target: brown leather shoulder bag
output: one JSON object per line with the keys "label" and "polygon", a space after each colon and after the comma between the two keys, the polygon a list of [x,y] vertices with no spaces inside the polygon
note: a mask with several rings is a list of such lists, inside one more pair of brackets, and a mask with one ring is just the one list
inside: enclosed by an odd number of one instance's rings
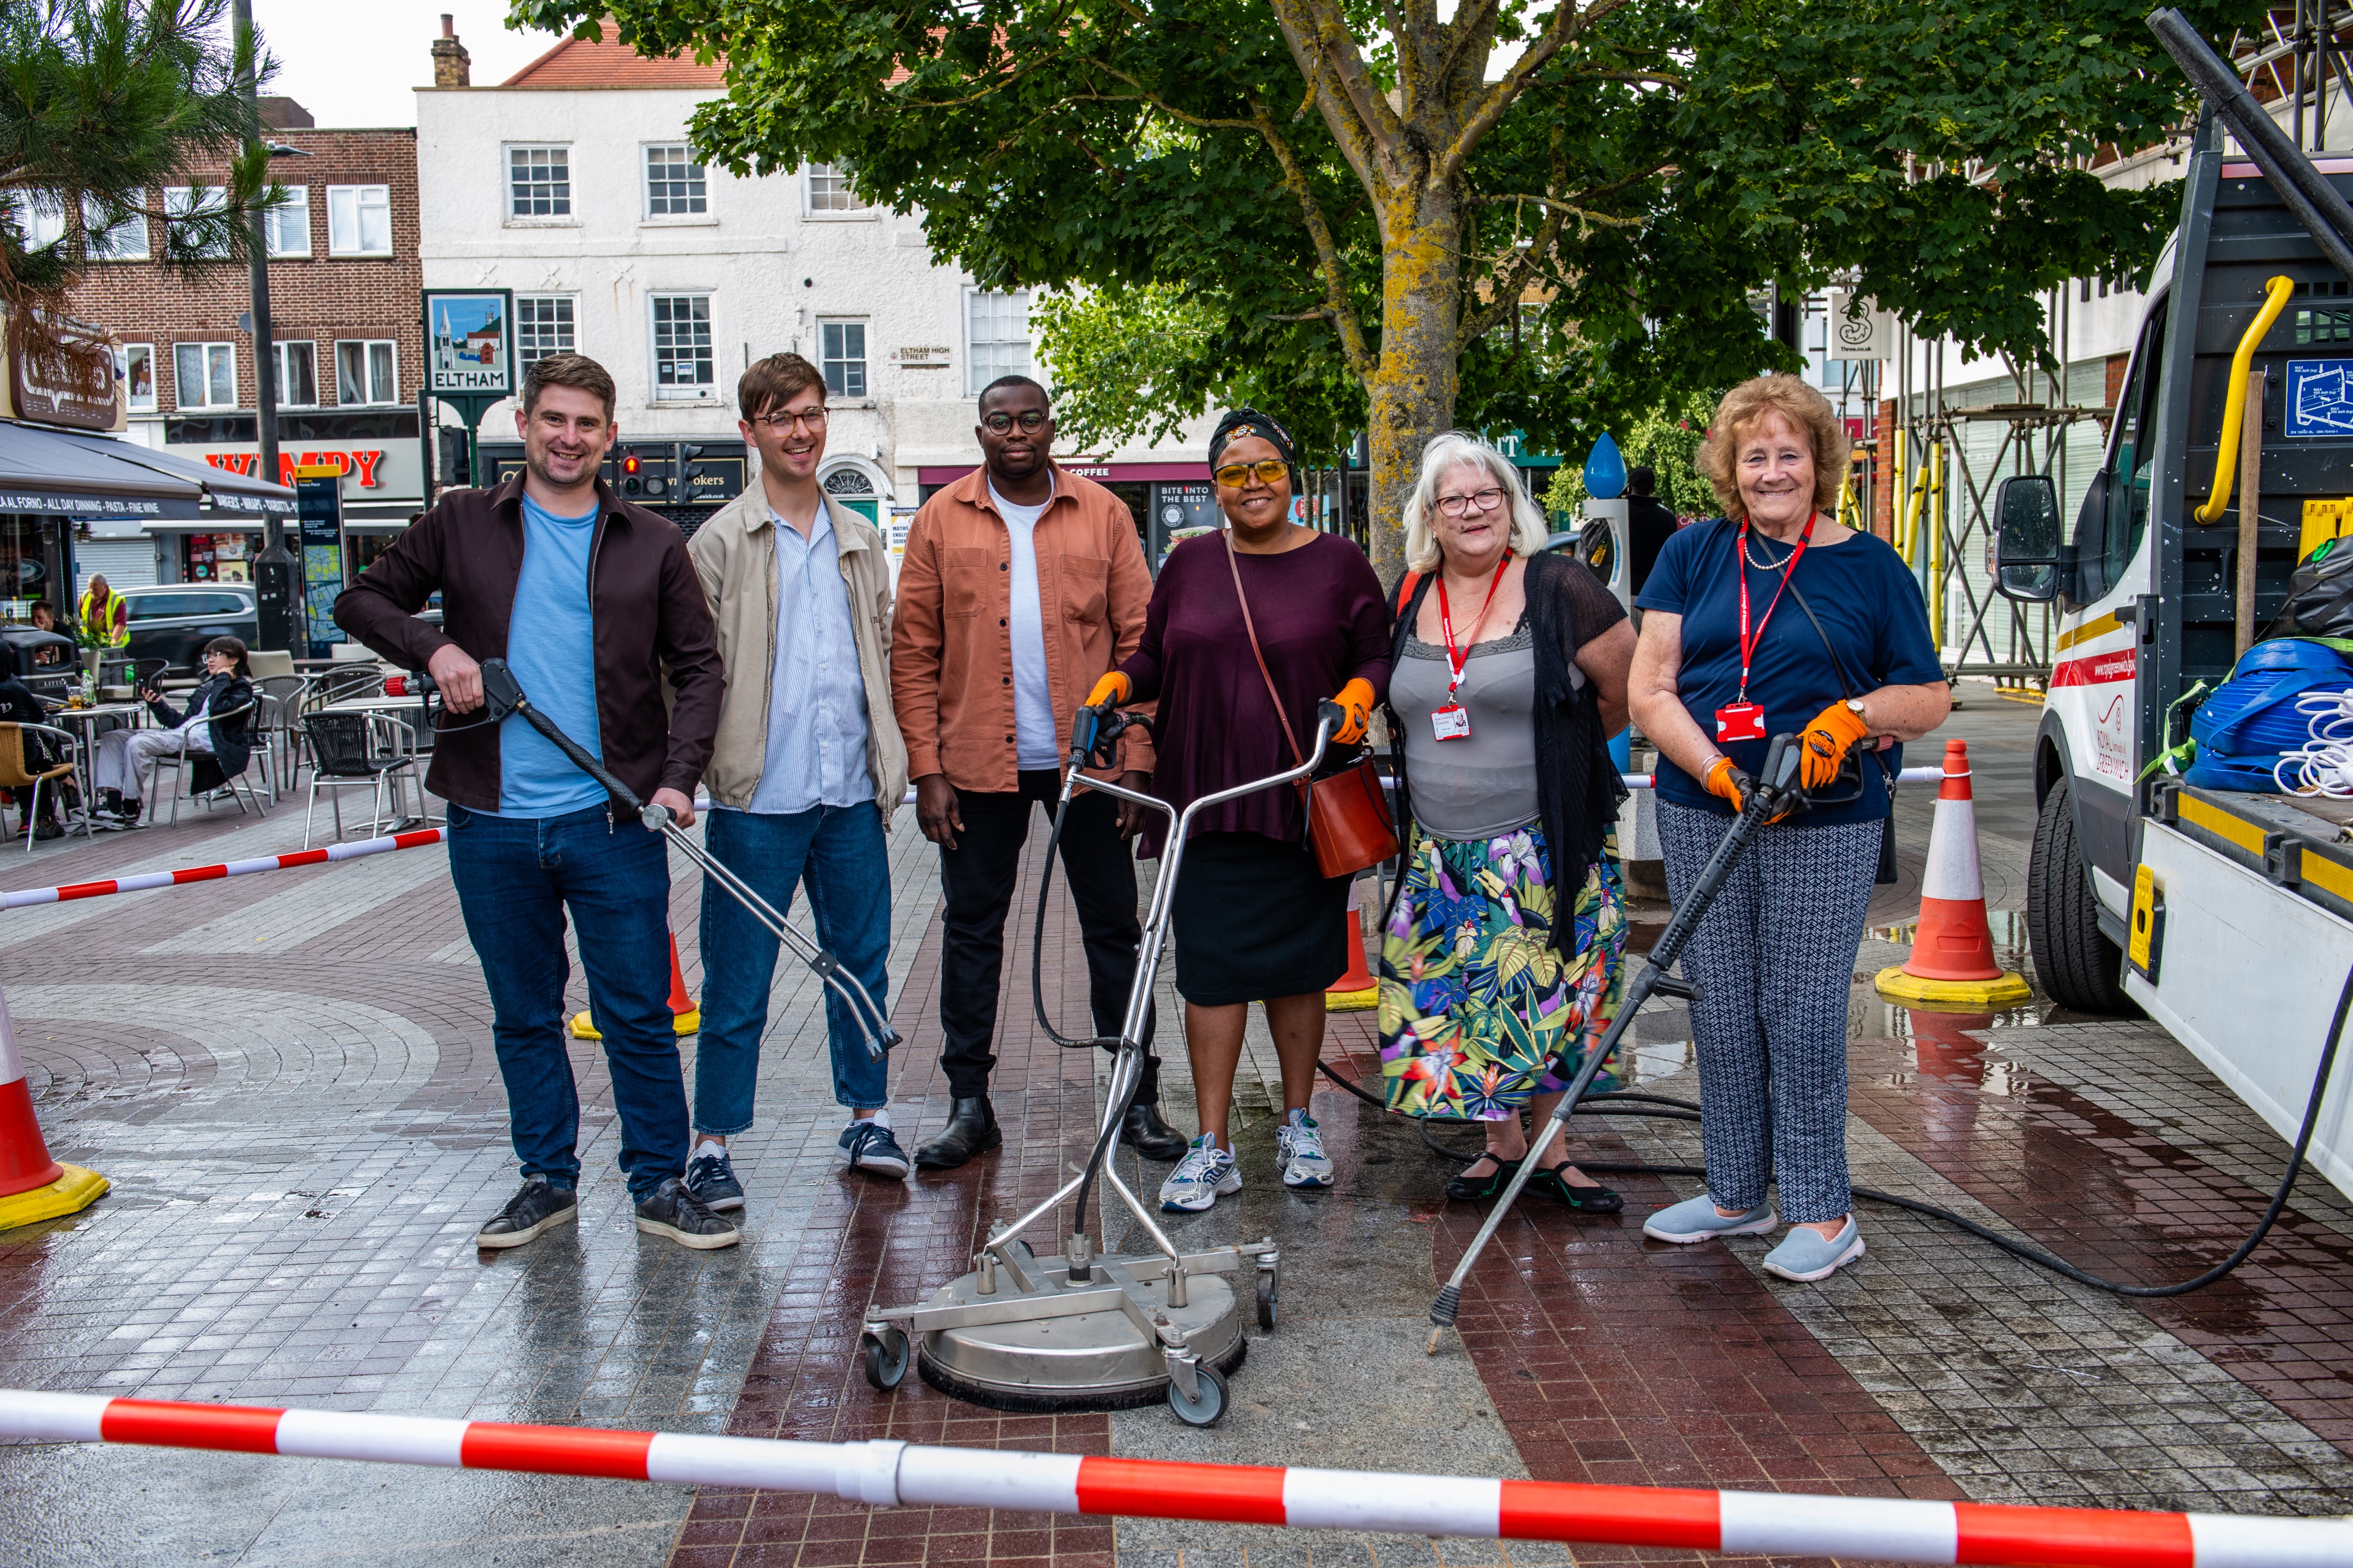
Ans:
{"label": "brown leather shoulder bag", "polygon": [[[1307,816],[1307,838],[1322,874],[1327,879],[1352,875],[1392,858],[1398,848],[1379,774],[1369,748],[1365,747],[1359,761],[1322,778],[1300,783]],[[1223,537],[1248,639],[1296,764],[1305,761],[1259,645],[1229,530]]]}

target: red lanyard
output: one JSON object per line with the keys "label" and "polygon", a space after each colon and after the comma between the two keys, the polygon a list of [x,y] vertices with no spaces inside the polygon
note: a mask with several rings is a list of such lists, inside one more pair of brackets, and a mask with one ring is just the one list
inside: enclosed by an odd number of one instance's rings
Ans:
{"label": "red lanyard", "polygon": [[1746,544],[1748,532],[1748,521],[1744,518],[1736,539],[1736,566],[1739,580],[1739,637],[1741,673],[1738,701],[1744,701],[1754,653],[1799,560],[1810,542],[1813,515],[1810,514],[1799,542],[1793,548],[1781,574],[1781,582],[1753,633],[1750,627],[1750,605]]}
{"label": "red lanyard", "polygon": [[1457,653],[1448,596],[1441,569],[1438,584],[1442,631],[1451,676],[1448,696],[1451,701],[1466,670],[1469,647],[1472,646],[1511,559],[1511,551],[1507,548],[1497,568],[1477,618],[1472,625],[1462,652]]}

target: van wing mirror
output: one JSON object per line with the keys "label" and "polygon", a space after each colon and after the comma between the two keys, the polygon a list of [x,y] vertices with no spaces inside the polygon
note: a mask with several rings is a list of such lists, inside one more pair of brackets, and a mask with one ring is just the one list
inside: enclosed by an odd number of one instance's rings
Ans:
{"label": "van wing mirror", "polygon": [[2021,475],[2002,479],[1995,498],[1997,530],[1994,572],[1997,590],[2011,600],[2032,603],[2051,601],[2058,596],[2062,541],[2058,497],[2052,479],[2043,475]]}

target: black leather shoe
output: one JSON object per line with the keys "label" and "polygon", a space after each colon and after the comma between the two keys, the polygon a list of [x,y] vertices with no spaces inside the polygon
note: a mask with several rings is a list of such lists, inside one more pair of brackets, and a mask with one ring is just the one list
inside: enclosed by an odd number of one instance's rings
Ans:
{"label": "black leather shoe", "polygon": [[540,1175],[530,1176],[499,1214],[482,1226],[477,1234],[478,1248],[497,1249],[523,1246],[556,1226],[575,1221],[577,1202],[573,1189],[552,1184]]}
{"label": "black leather shoe", "polygon": [[1182,1158],[1189,1144],[1184,1135],[1163,1120],[1157,1102],[1159,1061],[1147,1057],[1143,1063],[1143,1075],[1124,1118],[1120,1136],[1120,1146],[1134,1150],[1145,1158],[1172,1163]]}
{"label": "black leather shoe", "polygon": [[918,1146],[913,1156],[916,1166],[928,1169],[948,1169],[961,1166],[979,1154],[999,1149],[1002,1140],[989,1100],[986,1095],[953,1099],[950,1121],[938,1136]]}

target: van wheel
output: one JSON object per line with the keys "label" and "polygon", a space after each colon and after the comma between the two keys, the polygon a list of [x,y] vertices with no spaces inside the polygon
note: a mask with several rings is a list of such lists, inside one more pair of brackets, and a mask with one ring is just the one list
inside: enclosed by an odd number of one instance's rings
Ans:
{"label": "van wheel", "polygon": [[2063,777],[2055,782],[2042,802],[2032,843],[2027,904],[2029,936],[2038,980],[2053,1000],[2070,1009],[2094,1014],[2131,1015],[2140,1011],[2123,990],[2123,952],[2098,929],[2096,899],[2078,844],[2069,784]]}

